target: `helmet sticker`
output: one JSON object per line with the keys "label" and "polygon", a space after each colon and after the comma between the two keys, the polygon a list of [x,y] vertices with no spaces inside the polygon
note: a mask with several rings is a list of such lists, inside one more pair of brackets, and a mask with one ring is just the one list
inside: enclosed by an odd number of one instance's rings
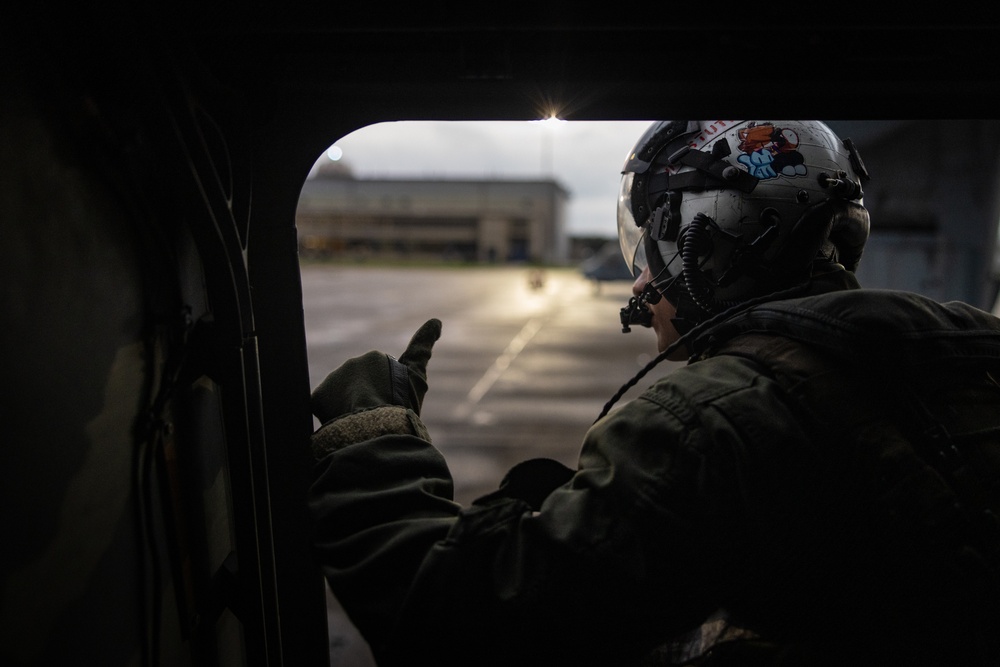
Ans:
{"label": "helmet sticker", "polygon": [[738,148],[742,154],[737,157],[738,162],[746,167],[751,175],[761,180],[783,176],[787,177],[804,176],[807,172],[802,154],[798,152],[799,137],[794,130],[777,127],[770,123],[761,123],[751,122],[748,126],[737,131],[740,141]]}
{"label": "helmet sticker", "polygon": [[724,133],[734,125],[743,121],[725,120],[717,120],[709,122],[707,120],[703,125],[700,132],[692,136],[687,144],[695,150],[699,150],[712,140],[716,138],[720,133]]}

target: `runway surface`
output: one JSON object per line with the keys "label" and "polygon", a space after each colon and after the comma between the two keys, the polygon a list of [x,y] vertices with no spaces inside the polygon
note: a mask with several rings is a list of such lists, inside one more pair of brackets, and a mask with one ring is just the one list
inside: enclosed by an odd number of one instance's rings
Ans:
{"label": "runway surface", "polygon": [[[630,334],[622,334],[618,314],[632,292],[627,281],[603,283],[598,288],[573,268],[545,269],[543,286],[534,290],[529,283],[530,268],[519,266],[460,268],[389,268],[381,266],[312,264],[302,268],[306,331],[312,387],[346,359],[374,349],[400,356],[413,332],[431,316],[443,320],[443,330],[428,367],[429,390],[421,413],[434,443],[446,456],[456,484],[456,499],[464,503],[495,489],[505,472],[520,460],[544,455],[574,467],[584,434],[611,396],[652,358],[656,350],[653,332],[635,327]],[[678,365],[664,362],[624,396],[619,405],[635,396],[643,388]]]}
{"label": "runway surface", "polygon": [[[443,329],[428,366],[429,389],[421,413],[435,444],[445,456],[455,482],[456,500],[464,504],[495,489],[508,469],[519,462],[532,457],[551,457],[574,468],[585,432],[617,390],[655,356],[654,333],[637,327],[627,334],[622,334],[618,313],[631,294],[631,284],[624,281],[594,285],[574,269],[545,269],[543,285],[535,290],[529,283],[530,268],[520,267],[432,268],[398,268],[305,264],[302,270],[303,298],[311,383],[315,387],[327,374],[348,358],[376,349],[399,357],[415,330],[430,317],[442,319]],[[369,649],[335,598],[327,591],[331,663],[347,667],[375,667]],[[622,397],[619,407],[646,386],[678,365],[665,361]]]}

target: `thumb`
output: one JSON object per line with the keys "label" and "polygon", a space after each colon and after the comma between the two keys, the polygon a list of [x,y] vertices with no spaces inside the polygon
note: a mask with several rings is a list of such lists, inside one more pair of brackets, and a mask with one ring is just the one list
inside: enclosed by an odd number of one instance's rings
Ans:
{"label": "thumb", "polygon": [[433,318],[423,324],[413,335],[406,349],[399,358],[399,362],[425,377],[427,364],[431,356],[431,349],[440,336],[442,325],[440,320]]}

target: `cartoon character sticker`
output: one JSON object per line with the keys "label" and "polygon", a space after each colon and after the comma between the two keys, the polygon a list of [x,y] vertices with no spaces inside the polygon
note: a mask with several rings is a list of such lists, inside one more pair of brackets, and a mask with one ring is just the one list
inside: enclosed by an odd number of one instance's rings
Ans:
{"label": "cartoon character sticker", "polygon": [[804,159],[797,149],[799,142],[798,136],[794,130],[776,127],[771,123],[761,123],[751,122],[748,126],[740,129],[738,133],[740,141],[738,148],[742,154],[737,157],[738,162],[746,166],[751,175],[761,180],[784,176],[789,177],[806,175],[807,171],[804,163]]}

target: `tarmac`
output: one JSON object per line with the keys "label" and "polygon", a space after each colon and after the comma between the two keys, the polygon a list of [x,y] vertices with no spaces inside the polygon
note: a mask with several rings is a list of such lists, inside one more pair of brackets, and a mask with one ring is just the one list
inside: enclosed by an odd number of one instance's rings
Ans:
{"label": "tarmac", "polygon": [[[442,333],[428,365],[428,389],[421,415],[436,447],[445,455],[455,483],[455,499],[463,505],[495,489],[509,468],[528,458],[549,457],[574,468],[584,435],[610,398],[652,359],[656,351],[654,333],[637,326],[623,335],[618,314],[631,295],[631,283],[624,280],[594,283],[573,268],[541,268],[541,283],[533,282],[540,270],[525,266],[451,267],[394,267],[367,265],[307,264],[302,267],[303,300],[311,383],[313,387],[345,360],[374,349],[399,357],[416,329],[432,316],[442,320]],[[332,666],[371,667],[375,664],[367,645],[328,589],[328,620]],[[662,362],[614,405],[618,408],[679,363]]]}
{"label": "tarmac", "polygon": [[[529,279],[534,269],[522,266],[395,268],[381,266],[309,264],[302,271],[307,344],[312,387],[348,358],[376,349],[398,357],[417,328],[431,316],[443,320],[442,333],[428,365],[428,391],[421,414],[435,444],[445,456],[456,483],[456,500],[464,504],[494,489],[510,467],[527,458],[549,456],[574,468],[584,435],[613,394],[652,359],[656,351],[653,332],[637,327],[623,335],[618,314],[631,295],[631,283],[624,280],[594,284],[573,268],[542,269],[543,283],[535,289]],[[664,361],[617,402],[619,406],[679,364]]]}

